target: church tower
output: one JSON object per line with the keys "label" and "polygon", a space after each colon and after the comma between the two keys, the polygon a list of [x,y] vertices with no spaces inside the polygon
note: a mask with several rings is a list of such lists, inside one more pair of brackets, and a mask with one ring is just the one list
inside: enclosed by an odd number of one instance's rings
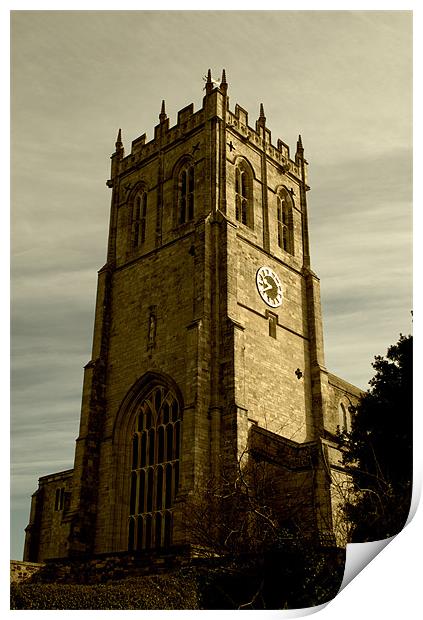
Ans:
{"label": "church tower", "polygon": [[296,483],[305,488],[313,527],[319,536],[333,536],[333,469],[339,468],[336,434],[342,404],[343,425],[347,424],[346,409],[359,391],[325,369],[319,281],[311,269],[307,217],[307,164],[300,135],[293,157],[282,139],[273,144],[262,104],[254,126],[250,126],[247,112],[238,105],[230,111],[225,71],[217,84],[208,72],[202,108],[195,112],[192,104],[179,111],[176,125],[170,127],[163,100],[153,139],[147,142],[145,134],[133,141],[130,154],[125,155],[120,129],[111,160],[111,203],[107,261],[99,271],[92,354],[84,370],[81,416],[73,469],[42,478],[33,497],[24,558],[35,561],[47,558],[159,549],[190,543],[183,521],[183,506],[202,484],[231,469],[247,448],[281,467],[281,483],[289,492]]}

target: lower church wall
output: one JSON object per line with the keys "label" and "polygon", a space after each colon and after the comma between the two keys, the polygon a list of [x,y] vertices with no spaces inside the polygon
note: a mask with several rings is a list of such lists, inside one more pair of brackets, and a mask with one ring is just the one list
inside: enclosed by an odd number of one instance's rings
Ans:
{"label": "lower church wall", "polygon": [[345,472],[331,467],[331,500],[333,520],[333,529],[337,545],[341,547],[345,546],[349,541],[350,526],[345,518],[342,508],[346,501],[347,501],[352,490],[352,485],[350,477]]}
{"label": "lower church wall", "polygon": [[33,498],[30,522],[26,530],[26,536],[24,556],[24,561],[39,562],[49,558],[67,556],[67,546],[70,524],[65,518],[71,492],[73,470],[66,471],[48,475],[39,479],[39,487]]}
{"label": "lower church wall", "polygon": [[[325,421],[325,429],[334,434],[343,430],[350,430],[351,419],[354,409],[357,405],[363,391],[333,374],[329,373],[328,377],[329,387],[329,399],[327,413]],[[346,420],[343,419],[344,415],[341,406],[341,404],[347,418]]]}
{"label": "lower church wall", "polygon": [[133,554],[127,552],[111,554],[98,554],[90,558],[52,558],[43,563],[11,562],[11,581],[16,582],[30,581],[37,582],[72,583],[90,584],[101,583],[109,581],[123,579],[132,575],[146,575],[163,571],[167,571],[186,565],[192,561],[184,548],[172,549],[172,552]]}

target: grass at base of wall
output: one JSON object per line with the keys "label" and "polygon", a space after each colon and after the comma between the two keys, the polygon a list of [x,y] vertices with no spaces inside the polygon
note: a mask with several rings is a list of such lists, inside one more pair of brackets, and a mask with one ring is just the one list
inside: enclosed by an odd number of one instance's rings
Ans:
{"label": "grass at base of wall", "polygon": [[194,577],[190,575],[183,575],[179,572],[172,574],[152,575],[128,579],[123,581],[92,585],[43,583],[11,584],[11,609],[143,609],[147,610],[160,609],[198,609],[197,583]]}

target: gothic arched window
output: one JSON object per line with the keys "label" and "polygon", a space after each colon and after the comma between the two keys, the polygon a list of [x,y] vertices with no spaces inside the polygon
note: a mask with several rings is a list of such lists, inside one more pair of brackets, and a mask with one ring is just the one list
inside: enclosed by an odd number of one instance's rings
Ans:
{"label": "gothic arched window", "polygon": [[178,177],[178,224],[183,224],[194,219],[195,177],[194,170],[194,166],[192,162],[188,162],[179,170]]}
{"label": "gothic arched window", "polygon": [[133,427],[132,446],[130,497],[129,504],[129,535],[128,546],[130,551],[169,547],[171,541],[171,533],[174,502],[178,488],[181,420],[180,405],[173,391],[163,386],[155,386],[139,404]]}
{"label": "gothic arched window", "polygon": [[339,405],[338,414],[339,412],[339,427],[341,431],[349,432],[351,429],[351,418],[349,409],[342,401]]}
{"label": "gothic arched window", "polygon": [[236,220],[253,229],[253,206],[252,177],[251,172],[245,162],[241,161],[236,167],[235,172],[235,212]]}
{"label": "gothic arched window", "polygon": [[284,187],[277,195],[277,222],[278,246],[286,252],[294,255],[294,240],[293,217],[292,199],[287,190]]}
{"label": "gothic arched window", "polygon": [[136,249],[145,243],[146,233],[147,205],[147,191],[142,191],[136,195],[132,207],[131,228],[132,248]]}

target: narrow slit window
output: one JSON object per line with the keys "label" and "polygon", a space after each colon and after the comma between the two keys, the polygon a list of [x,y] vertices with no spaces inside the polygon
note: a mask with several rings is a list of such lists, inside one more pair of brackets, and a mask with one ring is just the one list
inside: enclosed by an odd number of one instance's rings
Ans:
{"label": "narrow slit window", "polygon": [[350,413],[347,407],[341,402],[339,405],[339,426],[341,431],[344,431],[349,432],[351,429],[351,420]]}
{"label": "narrow slit window", "polygon": [[56,489],[55,495],[54,510],[57,511],[61,511],[64,509],[65,497],[65,489],[66,488],[62,487]]}
{"label": "narrow slit window", "polygon": [[59,510],[59,504],[60,492],[60,488],[56,489],[55,500],[55,505],[54,510],[57,511]]}
{"label": "narrow slit window", "polygon": [[141,244],[145,244],[146,234],[147,209],[147,194],[145,191],[142,196],[141,204],[142,204],[141,208],[140,227],[140,240]]}
{"label": "narrow slit window", "polygon": [[147,192],[143,191],[142,193],[138,194],[135,198],[132,211],[131,225],[132,235],[132,248],[135,250],[142,246],[145,242],[146,238],[147,216]]}
{"label": "narrow slit window", "polygon": [[133,246],[135,250],[138,247],[139,243],[139,235],[140,213],[141,198],[138,195],[135,200],[135,204],[134,206],[132,219],[133,239]]}
{"label": "narrow slit window", "polygon": [[192,164],[188,164],[180,171],[178,181],[178,224],[184,224],[194,219],[195,193],[195,176],[194,167]]}
{"label": "narrow slit window", "polygon": [[293,215],[292,199],[286,189],[282,189],[277,196],[277,238],[279,247],[286,252],[292,255],[294,254],[294,238]]}
{"label": "narrow slit window", "polygon": [[268,319],[269,327],[269,336],[275,339],[276,339],[277,335],[277,317],[273,315],[269,315]]}
{"label": "narrow slit window", "polygon": [[235,173],[235,214],[236,220],[246,226],[253,228],[253,213],[252,190],[252,176],[245,163],[241,162],[236,168]]}
{"label": "narrow slit window", "polygon": [[63,486],[60,490],[60,498],[59,509],[62,510],[64,509],[65,495],[65,490]]}

